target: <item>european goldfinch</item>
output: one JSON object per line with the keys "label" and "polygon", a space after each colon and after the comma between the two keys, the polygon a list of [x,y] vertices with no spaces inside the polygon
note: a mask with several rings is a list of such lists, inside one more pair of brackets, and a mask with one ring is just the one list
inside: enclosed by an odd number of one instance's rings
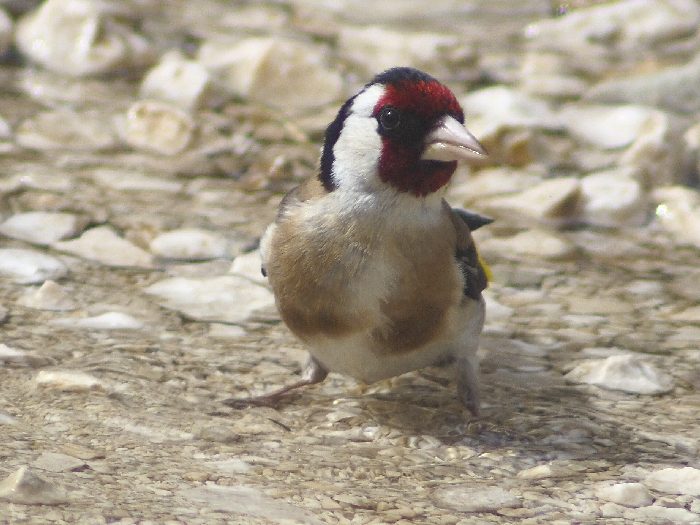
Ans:
{"label": "european goldfinch", "polygon": [[308,347],[310,358],[301,381],[262,397],[228,401],[234,406],[276,403],[281,395],[297,387],[322,381],[332,371],[370,383],[435,364],[455,363],[459,400],[476,416],[479,412],[478,367],[476,353],[486,311],[481,293],[488,283],[470,231],[491,220],[449,206],[442,196],[459,160],[471,162],[485,158],[486,150],[464,126],[464,114],[454,94],[436,79],[416,69],[401,67],[382,72],[343,105],[326,131],[318,174],[285,195],[276,218],[261,238],[262,271],[269,279],[281,317],[292,332]]}

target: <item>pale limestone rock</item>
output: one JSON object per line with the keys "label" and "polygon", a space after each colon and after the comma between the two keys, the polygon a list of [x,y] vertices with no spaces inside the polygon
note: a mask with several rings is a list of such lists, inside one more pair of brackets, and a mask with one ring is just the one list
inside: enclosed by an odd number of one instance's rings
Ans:
{"label": "pale limestone rock", "polygon": [[153,100],[144,100],[136,102],[130,106],[124,119],[118,120],[118,129],[122,138],[126,143],[135,148],[164,155],[174,155],[185,150],[192,141],[196,126],[194,120],[185,112],[170,104]]}
{"label": "pale limestone rock", "polygon": [[596,496],[600,499],[628,507],[643,507],[653,504],[653,499],[648,489],[642,483],[618,483],[613,485],[603,485],[597,488],[595,492]]}
{"label": "pale limestone rock", "polygon": [[700,195],[697,191],[681,186],[672,186],[655,189],[652,193],[652,198],[657,204],[655,216],[658,223],[679,243],[693,245],[700,248]]}
{"label": "pale limestone rock", "polygon": [[184,260],[205,260],[225,257],[228,252],[228,241],[223,237],[213,232],[191,228],[185,228],[162,233],[153,239],[150,243],[149,248],[152,253],[162,258]]}
{"label": "pale limestone rock", "polygon": [[205,41],[199,49],[198,60],[214,74],[226,89],[238,96],[279,108],[285,111],[304,110],[322,107],[341,98],[343,94],[343,82],[340,74],[326,66],[327,49],[323,46],[313,45],[291,40],[263,37],[255,37],[233,42],[227,41]]}
{"label": "pale limestone rock", "polygon": [[204,278],[173,278],[160,281],[146,288],[145,292],[157,296],[161,305],[181,312],[189,318],[206,321],[230,323],[242,323],[261,316],[269,316],[274,310],[274,298],[271,292],[265,287],[255,283],[246,278],[235,275]]}
{"label": "pale limestone rock", "polygon": [[0,343],[0,367],[40,367],[49,364],[52,360],[37,355],[10,347],[4,344]]}
{"label": "pale limestone rock", "polygon": [[49,279],[59,279],[67,275],[68,270],[64,264],[58,259],[40,252],[31,250],[7,248],[8,249],[0,249],[0,276],[8,277],[16,283],[25,284],[30,284],[39,283]]}
{"label": "pale limestone rock", "polygon": [[561,478],[571,477],[578,471],[564,464],[552,462],[552,463],[543,464],[522,470],[517,473],[517,477],[521,479],[531,479],[536,480],[540,479]]}
{"label": "pale limestone rock", "polygon": [[164,176],[153,175],[149,175],[132,170],[112,168],[99,168],[93,171],[93,177],[96,182],[105,187],[121,191],[154,192],[177,193],[183,190],[184,184],[176,180],[169,179]]}
{"label": "pale limestone rock", "polygon": [[68,502],[68,497],[65,490],[55,484],[42,479],[26,466],[22,466],[6,478],[0,482],[0,501],[5,501],[11,503],[27,505],[60,505]]}
{"label": "pale limestone rock", "polygon": [[421,70],[428,70],[438,78],[453,74],[457,71],[468,71],[474,64],[476,56],[474,48],[459,39],[457,35],[445,33],[417,32],[405,30],[398,31],[379,26],[343,26],[338,37],[338,44],[339,53],[355,66],[364,72],[364,76],[368,78],[382,71],[398,65],[414,67]]}
{"label": "pale limestone rock", "polygon": [[64,318],[51,320],[50,324],[66,328],[90,330],[139,330],[144,328],[144,324],[132,316],[121,312],[106,312],[97,316],[81,318]]}
{"label": "pale limestone rock", "polygon": [[632,171],[628,169],[614,169],[586,175],[581,181],[582,202],[581,219],[587,223],[602,226],[638,226],[645,222],[649,209],[648,199],[639,181],[632,176]]}
{"label": "pale limestone rock", "polygon": [[433,499],[438,506],[459,512],[472,512],[476,513],[487,512],[494,512],[504,508],[516,508],[522,505],[520,498],[514,494],[502,488],[494,486],[483,486],[467,484],[449,485],[443,488],[438,488],[433,495]]}
{"label": "pale limestone rock", "polygon": [[519,85],[526,93],[536,96],[559,98],[578,98],[586,92],[589,83],[572,66],[570,58],[560,52],[528,51],[522,58],[519,74]]}
{"label": "pale limestone rock", "polygon": [[524,231],[510,237],[494,237],[483,240],[479,244],[479,251],[488,258],[497,258],[516,259],[527,257],[534,257],[548,259],[562,259],[572,257],[576,252],[576,248],[573,244],[558,236],[539,229]]}
{"label": "pale limestone rock", "polygon": [[505,214],[514,214],[544,222],[566,222],[577,218],[580,211],[581,199],[581,185],[578,179],[571,177],[563,177],[561,178],[547,179],[536,185],[517,194],[490,199],[483,203],[483,207]]}
{"label": "pale limestone rock", "polygon": [[700,323],[700,306],[692,306],[675,313],[670,315],[669,318],[674,321],[680,321],[690,323]]}
{"label": "pale limestone rock", "polygon": [[109,226],[100,226],[88,230],[78,239],[54,243],[52,247],[60,251],[69,253],[110,266],[121,267],[130,267],[153,268],[153,259],[152,255],[119,236]]}
{"label": "pale limestone rock", "polygon": [[229,513],[239,518],[243,517],[256,518],[258,522],[262,520],[272,523],[301,523],[309,525],[321,525],[321,521],[310,512],[279,499],[272,498],[256,488],[244,486],[229,486],[207,485],[183,490],[178,494],[183,498],[194,502],[199,506],[215,511]]}
{"label": "pale limestone rock", "polygon": [[0,234],[16,239],[40,245],[49,245],[53,243],[78,234],[86,222],[74,214],[69,213],[36,211],[16,214],[11,216],[0,225]]}
{"label": "pale limestone rock", "polygon": [[38,386],[54,389],[67,392],[83,392],[93,390],[105,390],[105,384],[99,379],[87,373],[71,370],[42,370],[37,375],[35,381]]}
{"label": "pale limestone rock", "polygon": [[669,41],[690,35],[695,32],[700,19],[700,6],[692,0],[625,0],[617,2],[597,5],[574,10],[562,17],[541,20],[527,26],[525,30],[525,35],[531,48],[565,53],[579,60],[594,62],[624,54],[626,56],[644,56],[645,51]]}
{"label": "pale limestone rock", "polygon": [[87,465],[83,460],[61,453],[45,452],[30,465],[35,468],[52,472],[68,472],[83,468]]}
{"label": "pale limestone rock", "polygon": [[105,116],[94,111],[84,112],[79,112],[69,109],[62,108],[38,113],[20,123],[15,130],[16,140],[20,146],[29,149],[53,151],[54,150],[94,151],[109,149],[115,147],[118,143],[116,135]]}
{"label": "pale limestone rock", "polygon": [[146,99],[153,99],[167,102],[187,111],[195,109],[205,104],[207,96],[212,87],[211,75],[203,65],[198,62],[186,59],[179,51],[171,51],[162,56],[160,62],[147,72],[140,86],[140,97]]}
{"label": "pale limestone rock", "polygon": [[447,201],[452,202],[480,204],[484,198],[517,193],[528,189],[542,182],[543,174],[535,170],[529,170],[499,167],[489,167],[477,171],[471,174],[464,180],[453,180],[448,189]]}
{"label": "pale limestone rock", "polygon": [[58,311],[66,311],[75,310],[77,306],[66,290],[62,286],[51,280],[47,280],[38,288],[29,290],[22,296],[18,300],[18,304],[31,308],[43,310]]}
{"label": "pale limestone rock", "polygon": [[637,523],[672,524],[675,525],[686,524],[697,525],[700,521],[700,515],[689,511],[684,508],[670,508],[655,505],[632,509],[627,509],[624,514],[626,521]]}
{"label": "pale limestone rock", "polygon": [[668,494],[677,494],[695,496],[700,496],[700,469],[689,467],[671,468],[662,469],[651,473],[642,481],[645,485],[653,490]]}
{"label": "pale limestone rock", "polygon": [[602,149],[620,149],[631,145],[651,124],[651,120],[658,117],[662,113],[652,108],[631,105],[615,106],[595,105],[575,103],[564,106],[559,113],[559,117],[566,130],[579,140]]}
{"label": "pale limestone rock", "polygon": [[151,61],[152,55],[149,42],[113,16],[106,3],[87,0],[47,0],[35,10],[27,14],[18,22],[15,34],[15,40],[19,50],[33,61],[54,72],[77,77],[108,73],[121,68],[140,67]]}
{"label": "pale limestone rock", "polygon": [[267,279],[262,275],[261,268],[261,264],[262,264],[260,252],[256,250],[251,252],[238,255],[233,261],[229,273],[242,276],[262,284],[266,283]]}
{"label": "pale limestone rock", "polygon": [[654,395],[669,392],[673,387],[672,379],[647,362],[642,357],[632,354],[625,355],[614,355],[604,359],[592,359],[581,363],[564,376],[569,382],[590,384],[609,390],[619,390],[630,393]]}

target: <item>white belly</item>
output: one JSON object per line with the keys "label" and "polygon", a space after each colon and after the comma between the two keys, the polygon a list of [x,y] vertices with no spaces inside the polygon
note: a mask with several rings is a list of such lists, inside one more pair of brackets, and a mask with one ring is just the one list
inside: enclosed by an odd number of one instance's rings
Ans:
{"label": "white belly", "polygon": [[466,300],[464,304],[450,314],[450,319],[440,337],[435,341],[411,351],[390,353],[377,353],[373,348],[368,334],[360,333],[339,339],[322,337],[314,338],[307,341],[310,353],[329,371],[344,374],[366,383],[370,383],[433,365],[450,357],[464,356],[473,358],[478,348],[479,335],[483,326],[484,318],[484,301]]}

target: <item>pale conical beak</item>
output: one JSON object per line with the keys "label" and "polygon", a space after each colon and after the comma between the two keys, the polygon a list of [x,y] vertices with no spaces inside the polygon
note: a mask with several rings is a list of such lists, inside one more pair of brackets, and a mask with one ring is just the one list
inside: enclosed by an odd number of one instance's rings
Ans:
{"label": "pale conical beak", "polygon": [[484,147],[461,123],[451,116],[444,116],[436,128],[427,135],[425,142],[425,150],[420,160],[432,160],[445,162],[462,160],[473,161],[482,160],[489,155]]}

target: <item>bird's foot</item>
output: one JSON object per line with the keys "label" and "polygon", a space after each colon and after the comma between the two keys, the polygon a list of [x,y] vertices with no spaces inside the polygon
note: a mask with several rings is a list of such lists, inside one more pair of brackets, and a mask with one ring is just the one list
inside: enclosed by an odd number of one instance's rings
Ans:
{"label": "bird's foot", "polygon": [[311,357],[304,368],[302,379],[292,384],[266,394],[244,398],[230,398],[223,401],[224,404],[235,409],[242,409],[250,407],[264,407],[277,408],[284,401],[290,399],[289,393],[304,387],[322,382],[327,377],[328,373],[317,360]]}
{"label": "bird's foot", "polygon": [[467,358],[461,357],[456,360],[458,398],[463,405],[475,417],[480,417],[480,396],[478,382],[478,364]]}

